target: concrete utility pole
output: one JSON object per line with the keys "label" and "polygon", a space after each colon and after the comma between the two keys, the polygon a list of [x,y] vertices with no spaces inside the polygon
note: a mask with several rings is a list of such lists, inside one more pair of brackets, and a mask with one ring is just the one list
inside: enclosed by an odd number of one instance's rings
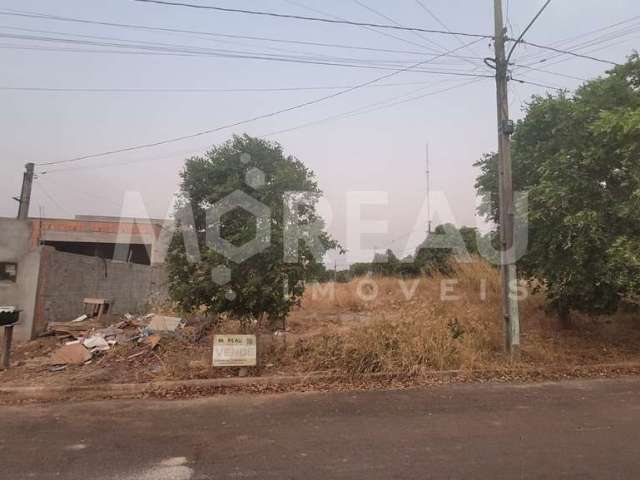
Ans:
{"label": "concrete utility pole", "polygon": [[431,181],[430,172],[430,164],[429,149],[429,145],[427,142],[425,151],[426,155],[426,190],[427,212],[427,235],[432,234],[431,204],[430,193],[430,179]]}
{"label": "concrete utility pole", "polygon": [[508,63],[505,52],[506,30],[503,23],[502,0],[494,0],[495,32],[495,57],[497,100],[498,135],[499,145],[499,209],[501,256],[502,302],[505,331],[505,347],[513,360],[518,360],[520,356],[519,312],[517,294],[517,275],[515,262],[514,241],[514,207],[511,160],[511,141],[510,137],[514,130],[513,123],[509,118],[508,97]]}
{"label": "concrete utility pole", "polygon": [[34,163],[28,163],[24,166],[26,168],[24,173],[21,194],[19,200],[19,209],[17,218],[20,220],[25,220],[28,218],[31,196],[34,174]]}

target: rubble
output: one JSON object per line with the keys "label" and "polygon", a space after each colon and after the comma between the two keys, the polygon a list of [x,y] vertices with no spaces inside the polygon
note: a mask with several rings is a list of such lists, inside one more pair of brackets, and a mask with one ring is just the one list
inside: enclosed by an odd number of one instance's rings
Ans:
{"label": "rubble", "polygon": [[148,325],[149,329],[154,332],[174,332],[185,325],[182,318],[176,317],[153,315]]}
{"label": "rubble", "polygon": [[154,334],[149,336],[142,339],[141,343],[145,344],[150,346],[152,351],[160,342],[161,338],[161,336],[157,334]]}
{"label": "rubble", "polygon": [[[49,323],[46,334],[20,346],[15,359],[24,363],[13,371],[1,372],[2,382],[13,381],[59,384],[65,382],[97,384],[113,382],[134,383],[156,379],[169,379],[177,376],[191,378],[207,377],[213,374],[209,367],[210,361],[204,360],[190,365],[190,361],[210,358],[212,327],[219,321],[218,317],[201,315],[186,319],[180,317],[156,314],[122,315],[104,314],[100,320],[90,317],[82,321],[62,321]],[[229,375],[229,371],[216,371],[215,375]]]}
{"label": "rubble", "polygon": [[97,351],[105,351],[110,349],[109,343],[102,336],[98,335],[94,335],[85,339],[82,344],[93,353]]}
{"label": "rubble", "polygon": [[[51,365],[64,365],[71,364],[80,365],[92,359],[94,354],[104,354],[117,344],[125,344],[135,342],[144,343],[154,349],[160,341],[160,335],[150,336],[151,332],[144,318],[151,319],[147,316],[137,318],[130,314],[125,314],[123,320],[114,325],[104,326],[104,322],[83,315],[69,322],[53,322],[49,324],[47,334],[64,339],[72,339],[56,350],[47,363]],[[165,322],[171,327],[175,322]],[[60,371],[60,369],[52,370],[48,371]]]}
{"label": "rubble", "polygon": [[55,351],[49,361],[49,365],[79,365],[91,360],[92,356],[91,352],[81,344],[77,343],[64,345]]}
{"label": "rubble", "polygon": [[59,336],[64,336],[76,338],[81,337],[87,330],[87,326],[76,323],[68,322],[53,322],[48,325],[48,333]]}

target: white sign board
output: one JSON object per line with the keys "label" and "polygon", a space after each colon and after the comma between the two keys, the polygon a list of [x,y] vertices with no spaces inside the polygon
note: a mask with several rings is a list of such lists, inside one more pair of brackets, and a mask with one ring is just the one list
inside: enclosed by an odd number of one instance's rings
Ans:
{"label": "white sign board", "polygon": [[256,344],[256,335],[214,335],[213,354],[213,367],[228,367],[237,366],[241,367],[256,366],[257,351]]}

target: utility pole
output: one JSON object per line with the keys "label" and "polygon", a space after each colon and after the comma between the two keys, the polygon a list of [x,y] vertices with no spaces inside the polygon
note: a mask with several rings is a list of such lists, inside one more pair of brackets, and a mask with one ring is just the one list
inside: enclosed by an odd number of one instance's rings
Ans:
{"label": "utility pole", "polygon": [[27,163],[25,166],[25,173],[24,171],[21,193],[19,200],[18,219],[21,220],[25,220],[28,218],[31,196],[34,174],[34,163]]}
{"label": "utility pole", "polygon": [[507,352],[513,360],[518,360],[520,356],[519,312],[517,294],[517,274],[515,262],[514,241],[514,207],[511,160],[511,135],[514,129],[513,122],[509,119],[508,88],[508,62],[505,51],[506,33],[503,22],[502,0],[494,0],[495,32],[495,64],[496,74],[499,159],[498,165],[499,179],[499,208],[501,259],[502,303],[505,332],[505,345]]}
{"label": "utility pole", "polygon": [[427,142],[426,147],[426,190],[427,212],[427,235],[431,234],[432,232],[431,205],[430,196],[430,166],[429,149],[429,145]]}

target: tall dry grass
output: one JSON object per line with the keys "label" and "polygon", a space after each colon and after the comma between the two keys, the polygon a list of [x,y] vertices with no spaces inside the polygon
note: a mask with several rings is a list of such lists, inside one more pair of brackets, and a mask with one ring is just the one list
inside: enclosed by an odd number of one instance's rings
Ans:
{"label": "tall dry grass", "polygon": [[305,295],[297,320],[291,323],[293,329],[308,330],[311,323],[334,316],[333,322],[325,322],[309,336],[300,340],[295,353],[296,358],[315,370],[336,370],[352,374],[383,372],[419,373],[429,370],[472,368],[489,363],[500,352],[502,327],[499,320],[499,275],[494,268],[482,262],[458,265],[453,277],[435,276],[406,279],[382,277],[360,278],[346,284],[337,284],[319,289],[312,286]]}
{"label": "tall dry grass", "polygon": [[[300,308],[290,316],[289,327],[297,341],[289,354],[291,361],[304,370],[332,370],[350,374],[377,373],[420,373],[434,370],[497,367],[505,365],[507,359],[503,352],[503,328],[501,314],[499,270],[478,259],[472,263],[458,264],[450,277],[439,275],[409,279],[382,277],[358,278],[346,284],[329,284],[308,287]],[[531,365],[577,365],[640,359],[640,318],[634,313],[620,313],[610,317],[590,317],[574,313],[575,330],[560,331],[556,316],[546,310],[543,296],[523,289],[520,304],[523,363]]]}

